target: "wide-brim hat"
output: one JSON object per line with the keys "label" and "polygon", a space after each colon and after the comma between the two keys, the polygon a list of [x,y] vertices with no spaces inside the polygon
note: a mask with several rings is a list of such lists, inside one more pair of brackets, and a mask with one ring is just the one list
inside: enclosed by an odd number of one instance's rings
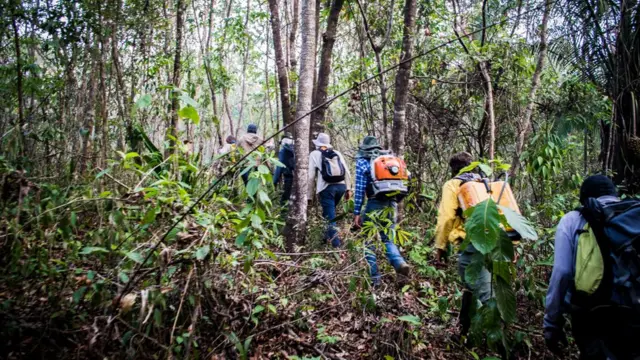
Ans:
{"label": "wide-brim hat", "polygon": [[329,148],[332,147],[330,137],[328,134],[324,133],[319,133],[316,139],[312,140],[313,144],[317,147],[325,147]]}
{"label": "wide-brim hat", "polygon": [[382,149],[381,145],[378,142],[377,138],[373,136],[366,136],[363,140],[362,144],[359,147],[360,150],[368,151],[369,150],[378,149]]}

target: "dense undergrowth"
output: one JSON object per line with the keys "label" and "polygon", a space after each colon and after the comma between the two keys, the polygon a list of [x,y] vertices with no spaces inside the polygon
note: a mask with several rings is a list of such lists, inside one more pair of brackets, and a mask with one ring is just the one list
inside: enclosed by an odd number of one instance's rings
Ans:
{"label": "dense undergrowth", "polygon": [[[217,177],[233,163],[229,157],[217,159],[214,166],[203,165],[185,150],[168,157],[124,153],[86,183],[81,178],[65,188],[11,167],[8,162],[2,161],[2,278],[0,282],[0,335],[8,358],[211,358],[352,359],[365,357],[391,359],[430,358],[480,358],[504,351],[497,343],[507,345],[511,358],[546,356],[540,330],[546,278],[550,269],[549,237],[554,231],[539,229],[540,239],[522,242],[514,249],[520,258],[506,276],[518,302],[510,320],[505,317],[504,302],[483,308],[493,312],[476,318],[477,346],[466,348],[454,341],[461,290],[455,259],[443,268],[433,264],[431,244],[436,207],[426,191],[412,193],[405,201],[403,220],[395,236],[414,269],[411,279],[396,279],[392,268],[378,255],[384,274],[382,287],[371,289],[362,245],[367,237],[375,237],[379,224],[369,224],[360,236],[349,231],[349,201],[339,214],[346,245],[337,251],[323,244],[320,215],[312,209],[308,243],[291,253],[285,252],[281,234],[283,208],[273,200],[279,198],[272,184],[271,169],[279,162],[263,152],[254,153],[235,175],[254,168],[246,189],[237,176],[229,176],[172,230],[172,226]],[[525,211],[536,220],[562,214],[547,204]]]}

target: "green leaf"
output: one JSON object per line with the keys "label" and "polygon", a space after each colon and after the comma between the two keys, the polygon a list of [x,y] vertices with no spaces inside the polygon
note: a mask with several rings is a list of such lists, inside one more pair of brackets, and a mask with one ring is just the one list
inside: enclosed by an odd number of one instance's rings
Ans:
{"label": "green leaf", "polygon": [[497,261],[512,261],[514,258],[514,248],[513,243],[505,231],[501,231],[500,237],[496,249],[495,248],[493,259]]}
{"label": "green leaf", "polygon": [[500,218],[496,204],[492,199],[488,199],[473,207],[472,213],[465,223],[466,237],[470,237],[471,241],[475,248],[483,254],[488,254],[494,249],[498,241],[500,234]]}
{"label": "green leaf", "polygon": [[262,223],[262,219],[256,214],[252,214],[251,217],[251,222],[253,227],[256,228],[260,228]]}
{"label": "green leaf", "polygon": [[139,252],[131,251],[126,254],[126,256],[135,262],[141,264],[144,260],[143,256]]}
{"label": "green leaf", "polygon": [[236,239],[236,243],[235,241],[236,246],[240,247],[244,245],[245,242],[248,235],[248,233],[247,231],[243,231]]}
{"label": "green leaf", "polygon": [[155,208],[150,208],[145,214],[142,223],[144,225],[153,223],[155,221],[157,213]]}
{"label": "green leaf", "polygon": [[470,262],[467,266],[465,270],[465,281],[470,284],[476,284],[481,277],[483,271],[485,271],[485,261],[484,256],[479,252],[474,252]]}
{"label": "green leaf", "polygon": [[269,168],[266,166],[261,164],[261,165],[258,166],[258,171],[263,174],[269,174],[270,172]]}
{"label": "green leaf", "polygon": [[398,317],[399,320],[409,323],[413,325],[419,326],[422,324],[420,318],[414,315],[406,315]]}
{"label": "green leaf", "polygon": [[246,189],[248,195],[252,197],[256,194],[260,185],[260,179],[256,178],[251,178],[247,184]]}
{"label": "green leaf", "polygon": [[516,316],[516,300],[515,293],[511,286],[505,281],[501,277],[497,277],[495,283],[495,292],[497,303],[498,309],[502,318],[505,322],[510,323],[514,321]]}
{"label": "green leaf", "polygon": [[152,98],[150,94],[146,94],[140,97],[139,97],[135,104],[137,109],[143,109],[147,107],[151,104]]}
{"label": "green leaf", "polygon": [[261,190],[258,193],[258,198],[263,205],[269,206],[271,205],[271,201],[267,193]]}
{"label": "green leaf", "polygon": [[136,152],[129,152],[124,156],[124,160],[129,160],[133,158],[140,157],[140,155]]}
{"label": "green leaf", "polygon": [[499,205],[500,209],[504,215],[508,224],[516,231],[521,235],[523,239],[528,239],[534,241],[538,239],[538,236],[535,230],[527,219],[513,210],[507,207]]}
{"label": "green leaf", "polygon": [[87,255],[98,252],[104,253],[108,253],[109,251],[106,249],[102,247],[85,247],[78,253],[81,255]]}
{"label": "green leaf", "polygon": [[101,171],[97,174],[95,178],[98,179],[105,175],[105,174],[110,173],[108,172],[112,169],[108,168],[106,169],[105,169]]}
{"label": "green leaf", "polygon": [[126,272],[122,271],[117,275],[122,283],[128,283],[130,279],[129,278]]}
{"label": "green leaf", "polygon": [[497,276],[498,276],[508,283],[510,283],[512,279],[511,272],[511,262],[505,261],[493,261],[493,269],[492,273]]}
{"label": "green leaf", "polygon": [[184,107],[178,111],[178,115],[182,118],[190,119],[195,125],[199,125],[200,119],[199,115],[197,111],[193,106],[189,105]]}
{"label": "green leaf", "polygon": [[196,252],[196,259],[201,261],[205,259],[208,255],[210,252],[210,245],[207,244],[207,245],[200,247]]}
{"label": "green leaf", "polygon": [[252,314],[253,315],[255,315],[265,310],[265,307],[261,305],[258,305],[253,309]]}
{"label": "green leaf", "polygon": [[182,92],[180,98],[181,102],[182,102],[190,106],[195,108],[198,107],[198,103],[192,98],[186,94],[187,93]]}
{"label": "green leaf", "polygon": [[483,163],[480,163],[478,166],[483,173],[484,173],[486,177],[488,177],[492,176],[493,172],[492,168],[488,165]]}
{"label": "green leaf", "polygon": [[268,304],[267,307],[271,313],[272,312],[273,314],[277,314],[277,310],[275,306],[272,304]]}
{"label": "green leaf", "polygon": [[76,304],[80,302],[84,296],[85,292],[86,293],[87,288],[85,285],[74,292],[72,296],[74,304],[75,302]]}

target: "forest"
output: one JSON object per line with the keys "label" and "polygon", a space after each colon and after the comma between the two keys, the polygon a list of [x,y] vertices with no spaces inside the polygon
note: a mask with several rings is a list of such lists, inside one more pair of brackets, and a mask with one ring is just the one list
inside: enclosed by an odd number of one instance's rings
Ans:
{"label": "forest", "polygon": [[[632,199],[640,190],[640,41],[640,0],[2,0],[0,8],[0,333],[0,359],[48,359],[579,359],[576,327],[566,322],[567,346],[555,352],[548,342],[545,313],[553,277],[558,222],[583,203],[581,186],[591,175],[602,174],[613,181],[621,198]],[[466,208],[445,191],[452,180],[462,189],[468,176],[503,184],[499,197],[486,186],[487,199]],[[447,241],[444,209],[451,201],[461,236]],[[487,278],[488,300],[469,287]],[[378,161],[390,161],[388,182],[378,176]],[[464,256],[472,247],[475,251],[459,275]],[[502,203],[505,187],[515,209]],[[400,186],[393,191],[381,190],[382,185]],[[519,234],[519,241],[510,241],[511,231]]]}

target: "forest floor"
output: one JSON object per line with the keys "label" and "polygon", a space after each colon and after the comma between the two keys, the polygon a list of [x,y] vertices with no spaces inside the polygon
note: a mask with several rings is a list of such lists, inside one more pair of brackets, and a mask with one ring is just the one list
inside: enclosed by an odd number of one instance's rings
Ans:
{"label": "forest floor", "polygon": [[[455,260],[442,270],[414,266],[411,279],[398,280],[383,256],[378,259],[384,272],[382,286],[366,290],[366,263],[355,249],[329,250],[325,249],[298,255],[275,254],[276,259],[256,259],[253,265],[263,276],[248,279],[240,268],[224,273],[220,269],[183,273],[171,280],[176,289],[163,289],[172,308],[181,308],[188,287],[198,288],[200,297],[191,318],[188,334],[181,334],[181,342],[190,336],[197,340],[197,347],[191,350],[197,358],[216,359],[354,359],[369,358],[392,359],[478,359],[495,356],[484,347],[466,348],[451,338],[457,331],[457,305],[460,292],[456,279],[456,265]],[[71,307],[74,290],[87,281],[85,277],[78,277],[75,284],[54,299],[48,294],[48,284],[32,279],[11,285],[4,283],[0,289],[0,301],[3,305],[0,323],[18,326],[20,336],[8,340],[6,358],[120,358],[124,334],[131,331],[129,345],[124,351],[130,358],[162,358],[170,348],[157,339],[167,340],[167,332],[145,331],[143,326],[133,327],[131,322],[148,323],[152,309],[133,312],[120,311],[109,330],[109,321],[105,313],[92,311],[88,304]],[[520,292],[518,298],[518,318],[511,331],[520,340],[512,354],[513,359],[550,359],[554,357],[545,348],[541,330],[543,310],[539,303],[528,298]],[[104,337],[109,337],[120,346],[112,346]],[[425,269],[436,276],[424,276]]]}

